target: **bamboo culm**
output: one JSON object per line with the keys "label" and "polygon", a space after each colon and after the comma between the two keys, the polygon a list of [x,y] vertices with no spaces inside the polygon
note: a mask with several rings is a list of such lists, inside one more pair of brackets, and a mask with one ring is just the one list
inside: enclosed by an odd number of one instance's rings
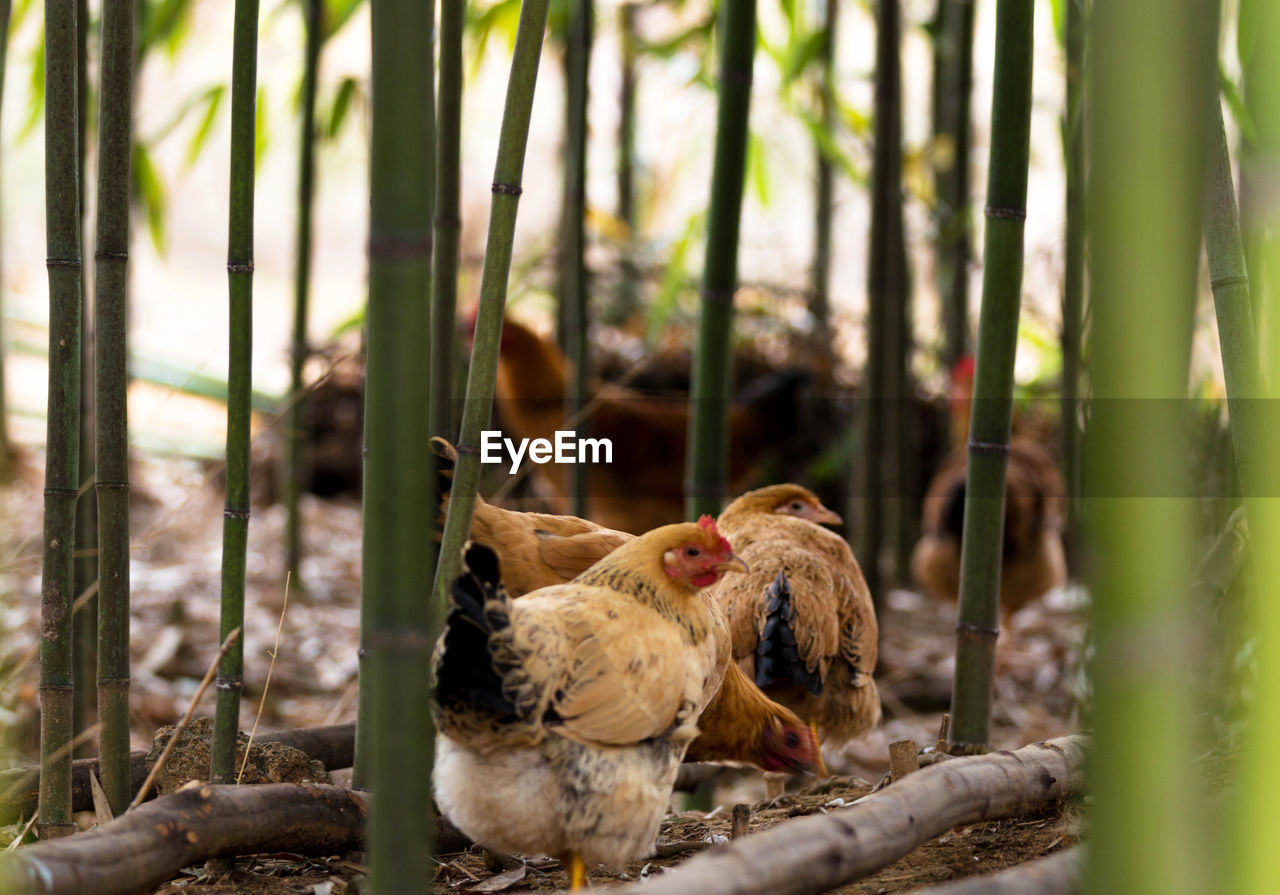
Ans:
{"label": "bamboo culm", "polygon": [[458,457],[441,545],[440,560],[434,588],[443,606],[449,584],[461,571],[461,550],[469,535],[479,472],[479,434],[490,418],[497,373],[498,357],[522,175],[538,67],[550,0],[527,0],[522,4],[499,139],[499,146],[493,185],[493,195],[471,359],[458,442]]}
{"label": "bamboo culm", "polygon": [[97,500],[99,574],[97,676],[98,705],[102,728],[100,736],[101,782],[114,814],[122,813],[130,801],[129,650],[129,504],[126,319],[128,271],[133,75],[135,9],[131,3],[117,3],[104,6],[101,70],[94,295],[96,448],[95,485]]}
{"label": "bamboo culm", "polygon": [[422,533],[432,529],[437,512],[431,454],[421,449],[430,436],[433,221],[435,182],[435,6],[409,0],[375,0],[371,8],[372,69],[371,88],[369,283],[364,439],[360,681],[355,761],[357,783],[395,798],[375,799],[370,813],[368,850],[372,891],[378,895],[421,890],[431,878],[434,828],[430,784],[434,738],[430,708],[433,619],[439,615],[431,597],[434,557],[422,547]]}
{"label": "bamboo culm", "polygon": [[41,597],[40,686],[41,703],[39,829],[41,838],[54,838],[76,831],[71,815],[71,752],[64,747],[72,740],[73,695],[71,618],[74,594],[73,561],[79,454],[79,420],[81,377],[82,269],[78,170],[76,16],[76,0],[47,0],[45,11],[45,124],[46,238],[49,287],[49,371]]}
{"label": "bamboo culm", "polygon": [[[5,389],[4,360],[5,356],[3,332],[2,314],[0,314],[0,482],[6,482],[11,478],[14,455],[8,424],[8,408]],[[11,14],[12,0],[0,0],[0,97],[2,97],[7,64],[9,23]]]}
{"label": "bamboo culm", "polygon": [[756,0],[721,3],[719,24],[721,55],[717,119],[706,250],[702,283],[697,348],[694,362],[690,399],[692,406],[685,488],[687,516],[718,515],[727,488],[728,414],[731,383],[733,303],[737,285],[737,258],[747,147],[751,89],[756,38]]}
{"label": "bamboo culm", "polygon": [[305,366],[310,354],[307,332],[312,255],[316,95],[319,60],[323,33],[323,3],[319,0],[304,0],[305,49],[301,101],[302,118],[299,141],[298,198],[295,240],[294,313],[290,363],[290,400],[287,411],[287,446],[283,496],[286,513],[285,546],[285,570],[291,577],[291,583],[297,585],[303,551],[301,518],[299,503],[306,477],[304,450],[307,441],[306,422],[309,397],[303,383]]}
{"label": "bamboo culm", "polygon": [[998,613],[998,600],[1004,517],[1005,483],[1012,411],[1013,378],[1023,273],[1023,244],[1029,158],[1034,4],[1031,0],[999,0],[997,6],[992,135],[988,173],[982,290],[963,520],[960,592],[957,625],[957,657],[952,699],[950,746],[961,751],[988,746]]}
{"label": "bamboo culm", "polygon": [[1083,0],[1070,0],[1065,10],[1066,98],[1063,127],[1065,193],[1065,221],[1061,343],[1062,355],[1062,382],[1060,411],[1062,464],[1067,490],[1067,515],[1066,544],[1070,565],[1075,568],[1080,534],[1082,486],[1081,478],[1082,434],[1080,407],[1083,326],[1085,298],[1084,113],[1084,51],[1085,29]]}
{"label": "bamboo culm", "polygon": [[[245,597],[247,541],[250,511],[249,499],[252,335],[255,109],[259,0],[236,0],[234,17],[231,110],[229,220],[228,238],[229,342],[226,462],[226,497],[224,506],[221,587],[220,639],[224,641],[231,631],[243,627]],[[211,783],[234,782],[236,745],[243,678],[244,638],[238,638],[220,665],[216,683],[217,695],[211,762]]]}

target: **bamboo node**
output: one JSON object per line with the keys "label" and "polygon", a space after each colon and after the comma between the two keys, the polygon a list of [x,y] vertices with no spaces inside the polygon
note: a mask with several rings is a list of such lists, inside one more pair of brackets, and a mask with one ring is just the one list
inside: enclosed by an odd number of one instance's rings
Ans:
{"label": "bamboo node", "polygon": [[1020,221],[1025,221],[1026,217],[1026,209],[995,206],[989,206],[984,207],[984,213],[986,217],[998,219]]}
{"label": "bamboo node", "polygon": [[115,252],[100,250],[94,253],[95,260],[120,260],[127,261],[129,257],[129,252]]}
{"label": "bamboo node", "polygon": [[507,184],[498,182],[494,182],[491,187],[493,193],[508,195],[519,197],[522,193],[522,187],[518,184]]}
{"label": "bamboo node", "polygon": [[999,631],[997,627],[989,627],[981,625],[968,623],[957,623],[955,630],[962,634],[984,638],[995,639],[998,637]]}
{"label": "bamboo node", "polygon": [[74,683],[41,682],[38,688],[40,692],[50,691],[59,692],[68,692],[74,690]]}
{"label": "bamboo node", "polygon": [[127,481],[119,482],[114,482],[98,480],[94,483],[97,490],[129,490],[131,484]]}
{"label": "bamboo node", "polygon": [[455,216],[449,216],[437,215],[434,219],[435,226],[443,228],[456,229],[460,229],[462,223],[459,217]]}
{"label": "bamboo node", "polygon": [[719,290],[704,288],[699,293],[704,300],[708,301],[732,304],[735,294],[735,290]]}
{"label": "bamboo node", "polygon": [[421,236],[409,238],[381,237],[370,239],[368,243],[368,254],[371,259],[386,261],[413,261],[431,257],[433,250],[433,234],[428,230]]}
{"label": "bamboo node", "polygon": [[748,86],[752,84],[753,74],[751,70],[741,71],[731,71],[722,69],[720,73],[720,79],[722,83],[738,86],[744,85]]}
{"label": "bamboo node", "polygon": [[127,675],[120,676],[116,675],[110,676],[104,676],[98,675],[95,682],[100,686],[107,685],[122,684],[127,685],[131,683],[131,677]]}
{"label": "bamboo node", "polygon": [[1010,451],[1009,443],[998,443],[982,442],[970,440],[966,445],[971,452],[1008,455]]}
{"label": "bamboo node", "polygon": [[215,689],[222,691],[231,691],[238,692],[242,691],[244,685],[243,680],[230,680],[220,677],[214,683]]}
{"label": "bamboo node", "polygon": [[477,457],[481,456],[481,449],[479,446],[471,445],[465,445],[460,443],[454,447],[459,454],[464,454]]}
{"label": "bamboo node", "polygon": [[227,263],[227,269],[229,273],[237,273],[252,274],[254,271],[254,265],[252,261],[247,263]]}
{"label": "bamboo node", "polygon": [[223,513],[224,518],[248,521],[251,516],[251,510],[242,510],[230,508],[224,508]]}
{"label": "bamboo node", "polygon": [[68,259],[48,258],[46,261],[46,267],[57,268],[80,269],[83,265],[79,258]]}
{"label": "bamboo node", "polygon": [[49,497],[55,496],[72,497],[77,497],[79,493],[78,489],[72,488],[46,487],[43,491],[44,496]]}
{"label": "bamboo node", "polygon": [[1249,286],[1249,279],[1247,275],[1231,275],[1211,280],[1211,289],[1216,290],[1221,287],[1245,286]]}

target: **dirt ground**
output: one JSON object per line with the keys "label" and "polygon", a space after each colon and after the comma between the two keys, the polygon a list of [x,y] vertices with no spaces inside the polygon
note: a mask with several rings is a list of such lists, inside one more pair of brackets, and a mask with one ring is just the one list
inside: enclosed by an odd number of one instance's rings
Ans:
{"label": "dirt ground", "polygon": [[[250,528],[244,705],[241,728],[267,731],[354,721],[360,559],[359,504],[351,497],[324,499],[308,496],[303,503],[307,555],[299,583],[281,580],[283,511],[277,506],[255,507]],[[156,730],[182,715],[217,648],[222,493],[215,470],[197,461],[143,458],[133,468],[132,540],[133,747],[147,749]],[[698,843],[728,833],[730,806],[741,801],[754,805],[752,831],[785,822],[789,817],[833,809],[865,794],[887,771],[889,742],[911,738],[923,745],[934,742],[950,694],[954,609],[907,590],[889,592],[881,619],[881,664],[877,674],[886,717],[864,740],[826,758],[832,772],[841,775],[763,806],[764,783],[758,774],[738,773],[716,791],[717,811],[673,813],[664,826],[661,843]],[[1051,593],[1014,616],[1000,639],[992,737],[996,748],[1009,748],[1074,731],[1083,682],[1083,594],[1068,587]],[[0,495],[0,594],[10,595],[0,610],[0,708],[14,747],[5,754],[6,767],[34,763],[38,741],[36,644],[40,580],[39,531],[42,481],[34,467]],[[1078,824],[1071,808],[1065,813],[957,827],[869,878],[836,891],[844,893],[892,893],[973,873],[994,871],[1056,850],[1076,841]],[[284,854],[241,859],[230,880],[212,881],[192,867],[154,892],[195,891],[212,895],[357,892],[365,869],[358,854],[315,860]],[[502,872],[485,892],[562,888],[566,877],[554,862],[533,863],[519,870],[488,869],[483,856],[470,852],[441,856],[439,888],[466,892]],[[592,884],[602,886],[660,871],[688,859],[692,850],[631,865],[620,874],[592,871]],[[206,696],[199,714],[212,714],[212,697]]]}

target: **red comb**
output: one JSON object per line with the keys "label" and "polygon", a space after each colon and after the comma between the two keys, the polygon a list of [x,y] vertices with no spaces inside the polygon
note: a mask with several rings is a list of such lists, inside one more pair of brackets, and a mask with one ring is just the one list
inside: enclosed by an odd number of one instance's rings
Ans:
{"label": "red comb", "polygon": [[950,375],[952,383],[963,382],[972,382],[975,374],[975,360],[972,355],[966,354],[959,357],[952,367]]}
{"label": "red comb", "polygon": [[711,535],[718,538],[720,550],[731,554],[732,549],[727,539],[719,535],[715,518],[707,514],[703,514],[698,521],[698,525]]}

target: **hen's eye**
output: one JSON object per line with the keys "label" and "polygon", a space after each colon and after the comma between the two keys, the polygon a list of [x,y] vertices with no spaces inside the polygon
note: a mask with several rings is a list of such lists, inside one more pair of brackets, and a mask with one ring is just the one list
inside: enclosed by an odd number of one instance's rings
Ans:
{"label": "hen's eye", "polygon": [[802,504],[798,501],[793,501],[789,507],[793,510],[798,510],[802,509]]}
{"label": "hen's eye", "polygon": [[700,552],[698,548],[690,546],[686,548],[685,555],[690,558],[695,558],[699,556]]}
{"label": "hen's eye", "polygon": [[784,740],[787,747],[794,748],[799,745],[799,737],[795,731],[787,731]]}

